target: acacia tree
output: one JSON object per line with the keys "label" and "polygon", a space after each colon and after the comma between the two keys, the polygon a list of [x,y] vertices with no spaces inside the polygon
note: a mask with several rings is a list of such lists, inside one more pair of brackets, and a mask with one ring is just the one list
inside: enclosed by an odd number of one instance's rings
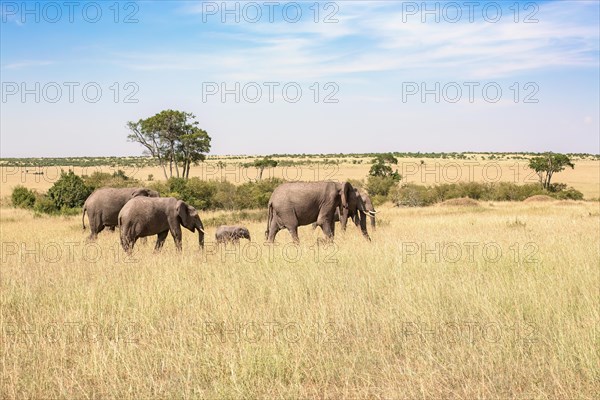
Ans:
{"label": "acacia tree", "polygon": [[567,155],[548,152],[540,156],[534,157],[529,160],[529,168],[533,169],[539,177],[540,183],[544,189],[549,190],[551,189],[551,180],[554,173],[562,171],[567,167],[575,168],[571,160]]}
{"label": "acacia tree", "polygon": [[[128,122],[127,126],[131,132],[128,136],[128,140],[141,144],[145,149],[145,153],[156,158],[163,171],[165,178],[173,177],[173,168],[177,177],[189,178],[189,172],[192,163],[196,164],[206,158],[205,153],[209,152],[211,139],[207,132],[197,127],[198,123],[192,113],[173,110],[166,110],[146,119],[141,119],[137,122]],[[183,167],[180,175],[179,163]],[[167,164],[169,173],[167,175]]]}
{"label": "acacia tree", "polygon": [[278,165],[277,161],[272,159],[266,156],[261,159],[256,159],[251,163],[244,163],[241,165],[245,168],[254,167],[258,170],[258,176],[256,180],[258,181],[262,180],[263,173],[266,168],[274,168]]}
{"label": "acacia tree", "polygon": [[378,155],[372,162],[373,163],[370,169],[369,174],[370,176],[381,177],[391,177],[393,180],[398,181],[401,179],[401,175],[398,172],[396,168],[395,172],[390,165],[398,165],[398,160],[391,153],[387,153]]}
{"label": "acacia tree", "polygon": [[252,165],[258,169],[259,173],[259,175],[258,180],[262,180],[263,173],[266,168],[275,168],[278,164],[279,163],[275,160],[271,159],[267,157],[262,158],[264,159],[255,159]]}

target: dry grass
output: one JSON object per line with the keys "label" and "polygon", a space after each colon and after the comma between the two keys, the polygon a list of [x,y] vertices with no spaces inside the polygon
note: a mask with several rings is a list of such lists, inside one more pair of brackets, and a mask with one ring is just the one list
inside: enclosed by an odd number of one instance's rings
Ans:
{"label": "dry grass", "polygon": [[[258,240],[251,248],[246,244],[217,251],[209,244],[204,255],[198,251],[195,235],[185,231],[183,254],[176,254],[170,238],[161,254],[152,254],[152,241],[140,246],[133,259],[127,259],[119,247],[117,233],[103,232],[95,245],[85,244],[79,217],[35,218],[25,210],[0,209],[2,239],[1,321],[2,325],[0,398],[22,398],[350,398],[492,398],[587,399],[598,398],[600,367],[598,327],[600,322],[598,204],[582,202],[574,206],[541,208],[535,203],[492,203],[480,205],[478,213],[468,208],[403,209],[379,207],[381,225],[367,244],[353,225],[345,234],[338,232],[334,247],[313,246],[321,232],[301,227],[301,246],[285,245],[290,236],[284,231],[277,236],[279,244],[271,251]],[[254,238],[261,238],[265,224],[247,223]]]}
{"label": "dry grass", "polygon": [[522,201],[527,202],[554,202],[556,199],[546,195],[535,195],[529,197]]}
{"label": "dry grass", "polygon": [[[401,158],[397,167],[399,172],[403,177],[403,182],[430,185],[471,181],[478,182],[496,182],[537,183],[538,179],[534,172],[528,168],[526,160],[461,160],[423,159],[424,165],[419,158]],[[276,177],[294,181],[365,179],[370,169],[370,159],[362,159],[362,164],[352,164],[351,159],[341,159],[342,163],[338,165],[308,165],[284,167],[278,167],[264,171],[264,177]],[[586,199],[600,198],[600,160],[576,160],[574,170],[569,169],[554,175],[553,182],[562,182],[582,192]],[[0,167],[1,179],[0,196],[9,196],[14,186],[21,184],[39,191],[46,191],[56,180],[60,174],[61,167],[49,167],[44,170],[44,175],[32,175],[33,169],[29,167],[30,173],[26,174],[24,168]],[[257,170],[253,168],[243,168],[236,165],[241,162],[247,162],[251,160],[222,160],[226,165],[224,169],[219,168],[216,161],[210,159],[200,165],[192,168],[190,175],[207,180],[216,179],[224,179],[236,184],[240,184],[257,177]],[[164,180],[163,173],[159,167],[147,167],[143,168],[98,166],[100,167],[71,167],[77,175],[85,174],[89,175],[95,171],[113,173],[119,168],[124,170],[126,174],[147,183],[148,175],[152,174],[155,180]],[[303,158],[294,158],[293,161],[303,161]],[[70,167],[64,166],[65,171]]]}
{"label": "dry grass", "polygon": [[469,207],[475,207],[479,206],[479,202],[476,200],[467,197],[465,198],[458,198],[446,200],[441,203],[440,202],[440,206],[448,206]]}

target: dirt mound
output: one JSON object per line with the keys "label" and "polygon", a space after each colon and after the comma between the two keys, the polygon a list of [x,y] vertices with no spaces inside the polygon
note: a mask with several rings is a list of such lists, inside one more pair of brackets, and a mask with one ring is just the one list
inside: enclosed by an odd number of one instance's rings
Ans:
{"label": "dirt mound", "polygon": [[555,199],[549,196],[545,195],[536,195],[529,197],[522,201],[527,202],[543,202],[554,201]]}
{"label": "dirt mound", "polygon": [[476,200],[466,197],[465,198],[461,198],[449,199],[439,204],[442,206],[471,206],[469,207],[479,206],[479,202]]}

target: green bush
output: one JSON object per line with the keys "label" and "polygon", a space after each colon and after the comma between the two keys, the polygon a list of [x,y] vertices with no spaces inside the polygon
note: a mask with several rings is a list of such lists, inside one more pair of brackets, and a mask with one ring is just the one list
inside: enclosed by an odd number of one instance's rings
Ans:
{"label": "green bush", "polygon": [[187,180],[180,178],[171,178],[166,183],[162,182],[153,182],[150,186],[150,188],[159,192],[161,196],[167,196],[179,198],[199,209],[205,210],[210,209],[242,210],[247,209],[266,208],[271,195],[275,188],[281,184],[283,180],[276,178],[266,179],[256,182],[249,182],[236,186],[230,182],[226,181],[203,181],[196,177]]}
{"label": "green bush", "polygon": [[583,200],[583,193],[573,188],[569,188],[554,194],[557,199],[578,200]]}
{"label": "green bush", "polygon": [[394,176],[368,176],[366,186],[366,188],[370,196],[380,195],[383,196],[388,196],[390,189],[397,185],[398,179]]}
{"label": "green bush", "polygon": [[56,206],[53,200],[47,196],[43,195],[36,198],[36,201],[33,209],[35,212],[47,214],[56,214],[60,211]]}
{"label": "green bush", "polygon": [[435,191],[425,186],[413,184],[407,184],[391,189],[389,197],[393,204],[397,206],[418,207],[427,206],[433,204],[437,198]]}
{"label": "green bush", "polygon": [[444,184],[433,186],[428,186],[413,184],[407,184],[391,189],[388,198],[395,205],[412,207],[429,205],[450,199],[468,197],[476,200],[489,201],[522,201],[534,195],[547,195],[559,199],[583,200],[583,194],[573,188],[565,189],[567,185],[557,184],[554,188],[557,192],[545,191],[539,184],[528,184],[520,185],[510,182],[490,183],[468,182],[463,182],[452,184]]}
{"label": "green bush", "polygon": [[36,194],[32,190],[28,189],[24,186],[18,185],[13,190],[11,197],[11,199],[13,206],[23,208],[32,209],[36,201]]}
{"label": "green bush", "polygon": [[48,191],[47,195],[53,202],[56,208],[59,209],[81,207],[87,198],[92,192],[92,188],[86,185],[82,178],[74,174],[73,170],[67,173],[61,172],[61,176]]}
{"label": "green bush", "polygon": [[111,187],[115,188],[132,187],[139,186],[140,182],[125,175],[125,174],[122,170],[118,170],[118,171],[112,174],[95,171],[89,176],[83,176],[84,183],[93,190],[103,187]]}

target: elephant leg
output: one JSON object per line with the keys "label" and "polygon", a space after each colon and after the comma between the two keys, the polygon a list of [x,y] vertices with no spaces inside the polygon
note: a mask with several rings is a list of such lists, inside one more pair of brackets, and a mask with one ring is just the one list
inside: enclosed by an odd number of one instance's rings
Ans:
{"label": "elephant leg", "polygon": [[104,225],[100,219],[101,218],[95,218],[92,220],[90,220],[90,235],[87,240],[93,241],[97,239],[98,233],[99,233],[104,229]]}
{"label": "elephant leg", "polygon": [[324,234],[328,239],[332,239],[334,236],[335,223],[333,222],[326,222],[321,225]]}
{"label": "elephant leg", "polygon": [[126,235],[122,235],[121,238],[121,243],[123,248],[126,253],[131,254],[133,250],[137,238],[133,237],[129,237]]}
{"label": "elephant leg", "polygon": [[269,243],[273,243],[276,235],[280,229],[279,224],[273,219],[269,227],[268,235],[267,239]]}
{"label": "elephant leg", "polygon": [[171,230],[171,234],[173,237],[177,251],[181,251],[182,249],[182,234],[181,229],[178,225],[177,227],[173,227],[169,230]]}
{"label": "elephant leg", "polygon": [[298,231],[298,227],[296,226],[289,226],[287,228],[289,232],[292,237],[292,239],[294,242],[295,243],[299,243]]}
{"label": "elephant leg", "polygon": [[161,232],[157,235],[157,239],[154,250],[158,252],[158,250],[159,252],[162,248],[165,240],[168,235],[169,231],[167,230],[162,232]]}

